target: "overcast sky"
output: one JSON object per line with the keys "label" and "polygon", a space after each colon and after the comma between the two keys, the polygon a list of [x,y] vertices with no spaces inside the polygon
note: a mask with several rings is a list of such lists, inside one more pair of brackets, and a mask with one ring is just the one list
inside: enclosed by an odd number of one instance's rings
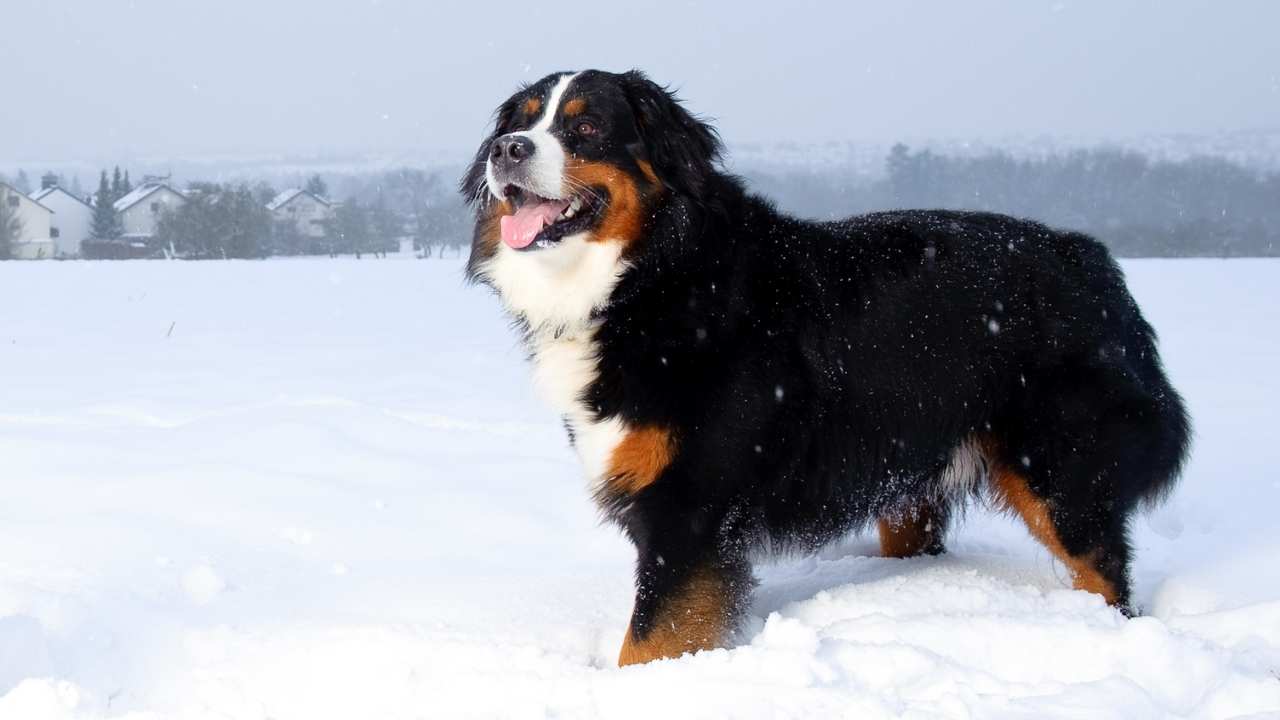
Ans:
{"label": "overcast sky", "polygon": [[404,0],[325,1],[4,0],[0,49],[0,162],[281,153],[341,153],[414,149],[471,151],[496,104],[522,82],[558,69],[639,67],[678,89],[694,109],[715,119],[729,141],[884,140],[937,137],[985,139],[1035,135],[1109,137],[1175,132],[1205,133],[1280,127],[1280,1],[1006,1],[663,4],[640,0],[435,3]]}

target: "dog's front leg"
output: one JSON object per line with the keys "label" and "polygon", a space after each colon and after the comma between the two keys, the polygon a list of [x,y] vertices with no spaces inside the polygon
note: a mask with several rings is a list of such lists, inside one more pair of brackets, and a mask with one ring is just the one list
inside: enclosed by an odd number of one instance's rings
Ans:
{"label": "dog's front leg", "polygon": [[669,547],[665,554],[658,548],[640,548],[637,571],[637,590],[633,613],[623,643],[619,659],[619,666],[643,663],[660,658],[672,658],[721,645],[732,631],[748,597],[752,582],[747,562],[727,560],[714,551],[688,546],[679,548]]}

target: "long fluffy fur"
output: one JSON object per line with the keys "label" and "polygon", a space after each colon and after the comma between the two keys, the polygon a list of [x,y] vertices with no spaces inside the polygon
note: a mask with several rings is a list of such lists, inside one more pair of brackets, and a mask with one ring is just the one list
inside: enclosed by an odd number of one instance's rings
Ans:
{"label": "long fluffy fur", "polygon": [[[944,521],[952,499],[976,489],[996,466],[1016,475],[1049,513],[1060,544],[1073,556],[1090,558],[1124,607],[1128,599],[1127,518],[1139,504],[1167,493],[1187,454],[1190,431],[1185,407],[1163,373],[1154,332],[1127,291],[1121,270],[1103,246],[1091,237],[1001,215],[935,210],[886,211],[827,223],[806,222],[779,212],[719,167],[720,143],[713,129],[683,109],[669,92],[636,72],[588,78],[620,91],[625,103],[608,111],[631,120],[634,137],[605,158],[643,182],[636,163],[649,162],[665,189],[650,201],[639,236],[630,239],[608,301],[590,316],[596,372],[582,383],[579,400],[596,422],[668,432],[673,452],[654,482],[601,487],[596,494],[606,514],[622,527],[638,548],[637,601],[630,638],[640,643],[663,612],[664,598],[678,597],[691,578],[718,577],[726,588],[725,615],[732,616],[750,582],[747,557],[762,545],[812,548],[905,508],[937,506]],[[470,271],[482,280],[485,258],[479,228]],[[475,168],[464,181],[463,194],[474,195]],[[499,125],[514,106],[514,98],[499,109]]]}

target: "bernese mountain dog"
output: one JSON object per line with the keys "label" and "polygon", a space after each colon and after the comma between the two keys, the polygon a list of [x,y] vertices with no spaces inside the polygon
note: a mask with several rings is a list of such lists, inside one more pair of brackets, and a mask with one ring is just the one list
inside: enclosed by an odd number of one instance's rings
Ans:
{"label": "bernese mountain dog", "polygon": [[997,214],[935,210],[882,211],[833,222],[812,222],[785,215],[723,170],[717,133],[641,72],[558,72],[522,88],[497,109],[495,126],[462,179],[461,190],[477,214],[467,276],[494,289],[523,336],[536,382],[563,420],[599,506],[636,545],[635,602],[618,663],[625,665],[715,647],[732,632],[754,586],[749,561],[762,549],[810,550],[877,521],[882,552],[893,557],[942,552],[948,520],[965,499],[978,496],[1021,517],[1034,537],[1068,568],[1075,585],[1130,613],[1128,519],[1135,509],[1168,493],[1189,449],[1189,418],[1163,371],[1154,334],[1127,290],[1121,270],[1101,243],[1085,235]]}

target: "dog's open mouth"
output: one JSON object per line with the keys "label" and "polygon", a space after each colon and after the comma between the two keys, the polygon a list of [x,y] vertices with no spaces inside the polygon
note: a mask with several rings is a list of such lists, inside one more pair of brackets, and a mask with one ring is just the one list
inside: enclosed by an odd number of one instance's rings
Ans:
{"label": "dog's open mouth", "polygon": [[592,225],[602,204],[593,192],[559,199],[544,198],[514,184],[509,184],[504,189],[504,197],[515,209],[514,213],[500,218],[500,232],[502,241],[508,246],[517,250],[543,249],[552,247],[565,237],[587,229]]}

